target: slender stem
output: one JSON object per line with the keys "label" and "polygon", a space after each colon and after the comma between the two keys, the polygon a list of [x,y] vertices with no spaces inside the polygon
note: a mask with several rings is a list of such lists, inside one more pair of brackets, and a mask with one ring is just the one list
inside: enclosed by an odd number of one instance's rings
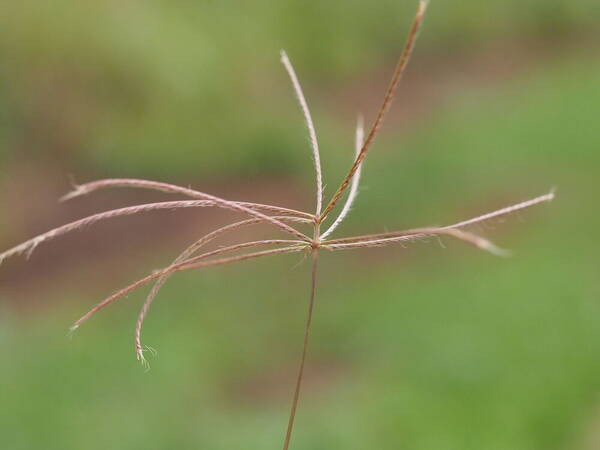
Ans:
{"label": "slender stem", "polygon": [[311,328],[315,302],[317,275],[318,249],[314,248],[312,251],[312,271],[311,290],[304,336],[302,355],[295,387],[290,414],[284,443],[283,450],[288,450],[291,439],[300,393],[303,378]]}

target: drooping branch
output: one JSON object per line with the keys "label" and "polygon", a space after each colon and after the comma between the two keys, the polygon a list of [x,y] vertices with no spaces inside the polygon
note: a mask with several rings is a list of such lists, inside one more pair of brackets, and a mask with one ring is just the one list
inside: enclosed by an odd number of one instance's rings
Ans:
{"label": "drooping branch", "polygon": [[[166,274],[177,271],[182,271],[212,266],[222,265],[257,258],[274,254],[300,252],[308,246],[302,241],[276,240],[265,240],[234,245],[203,254],[190,259],[155,272],[124,288],[97,304],[71,326],[69,330],[74,331],[84,322],[90,318],[97,312],[124,296],[138,288]],[[263,245],[279,244],[281,243],[294,243],[295,245],[252,253],[228,257],[207,261],[200,260],[243,248]]]}
{"label": "drooping branch", "polygon": [[[261,223],[264,221],[257,219],[248,219],[243,221],[237,222],[220,228],[204,236],[183,251],[174,261],[171,265],[176,265],[188,259],[202,247],[217,238],[227,233],[238,230],[243,227]],[[160,276],[155,283],[145,301],[141,309],[136,322],[135,333],[135,347],[138,360],[144,362],[143,349],[141,338],[141,330],[145,319],[150,307],[164,284],[173,275],[173,271]],[[281,216],[275,216],[276,219],[284,221],[300,222],[307,223],[311,220],[297,217]]]}
{"label": "drooping branch", "polygon": [[419,30],[422,24],[427,4],[426,0],[420,0],[419,6],[405,45],[393,74],[392,79],[386,93],[382,104],[375,120],[357,158],[336,192],[321,214],[320,220],[323,220],[331,211],[335,206],[349,185],[355,173],[358,169],[366,156],[379,130],[383,120],[390,106],[395,95],[396,89],[408,63],[414,47]]}

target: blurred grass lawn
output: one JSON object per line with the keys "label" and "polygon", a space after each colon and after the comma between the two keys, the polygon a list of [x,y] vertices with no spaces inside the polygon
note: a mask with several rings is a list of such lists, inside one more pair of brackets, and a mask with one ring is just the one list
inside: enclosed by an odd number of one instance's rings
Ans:
{"label": "blurred grass lawn", "polygon": [[[365,187],[343,232],[376,232],[383,229],[447,223],[558,188],[558,200],[484,229],[497,243],[515,250],[516,256],[502,260],[450,242],[445,250],[436,243],[323,256],[309,380],[301,406],[293,445],[295,449],[532,450],[600,448],[590,441],[600,428],[600,350],[598,262],[600,214],[597,210],[599,151],[600,60],[574,59],[554,67],[527,73],[503,88],[464,93],[417,127],[397,136],[387,130],[365,166]],[[299,259],[294,256],[203,272],[182,274],[165,287],[146,323],[145,341],[161,351],[145,375],[133,357],[133,322],[142,293],[134,295],[97,316],[68,341],[63,330],[102,293],[74,290],[60,285],[46,297],[60,305],[26,318],[5,307],[0,314],[0,449],[255,449],[278,448],[286,422],[293,374],[298,355],[308,287],[306,263],[291,271]],[[285,147],[300,152],[291,158],[308,158],[300,144],[283,135]],[[118,146],[143,146],[136,131]],[[195,169],[192,144],[190,152],[177,155]],[[338,155],[330,183],[342,172]]]}

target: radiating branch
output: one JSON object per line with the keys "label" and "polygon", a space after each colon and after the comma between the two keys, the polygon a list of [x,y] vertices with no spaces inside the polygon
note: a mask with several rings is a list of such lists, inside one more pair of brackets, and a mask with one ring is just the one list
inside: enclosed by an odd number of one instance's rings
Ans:
{"label": "radiating branch", "polygon": [[[167,192],[178,193],[189,196],[189,197],[214,201],[216,205],[229,209],[239,211],[255,217],[260,218],[297,237],[303,240],[310,241],[308,237],[286,224],[270,217],[254,209],[250,206],[246,206],[238,202],[226,200],[216,196],[202,192],[169,184],[145,180],[131,179],[108,179],[101,180],[76,187],[72,193],[68,194],[62,198],[64,200],[83,195],[102,188],[113,187],[128,187],[147,188]],[[266,205],[262,205],[273,211],[273,207]],[[283,211],[276,211],[281,213]]]}
{"label": "radiating branch", "polygon": [[[262,219],[248,219],[243,221],[237,222],[220,228],[204,236],[183,251],[174,261],[171,266],[176,265],[188,259],[203,246],[224,234],[238,230],[243,227],[263,223]],[[174,272],[170,272],[162,275],[157,280],[152,288],[141,309],[136,322],[135,333],[135,347],[138,360],[144,363],[144,358],[143,354],[144,348],[141,341],[141,330],[145,319],[151,305],[162,287]],[[285,216],[277,216],[276,219],[284,221],[311,222],[309,219]]]}
{"label": "radiating branch", "polygon": [[323,248],[330,250],[338,250],[384,246],[392,243],[407,242],[419,240],[432,236],[441,235],[447,235],[489,252],[498,256],[507,256],[509,252],[498,247],[490,241],[477,235],[459,229],[443,228],[422,228],[419,233],[415,234],[402,235],[395,237],[375,238],[343,243],[324,243]]}
{"label": "radiating branch", "polygon": [[[206,194],[196,190],[166,183],[140,179],[105,179],[74,186],[74,190],[61,197],[60,201],[65,201],[82,196],[87,195],[99,190],[110,188],[133,188],[154,190],[174,194],[178,194],[193,198],[205,198]],[[246,202],[234,201],[234,203],[256,210],[307,218],[312,219],[314,215],[292,209],[269,205]]]}
{"label": "radiating branch", "polygon": [[363,235],[326,241],[323,243],[329,245],[338,244],[343,244],[361,241],[366,241],[417,235],[427,234],[429,230],[449,230],[462,228],[506,215],[546,202],[553,200],[555,194],[552,192],[514,205],[513,205],[463,221],[448,226],[440,227],[426,227],[382,233]]}
{"label": "radiating branch", "polygon": [[[227,264],[257,258],[274,254],[300,252],[308,246],[302,241],[266,240],[234,245],[203,254],[180,263],[155,272],[117,292],[96,305],[73,324],[70,328],[71,332],[75,330],[84,322],[90,318],[97,312],[124,296],[138,288],[166,274],[177,271],[181,271]],[[284,243],[295,243],[296,245],[229,257],[206,261],[200,261],[209,257],[251,246],[266,245]]]}
{"label": "radiating branch", "polygon": [[[28,258],[38,246],[44,242],[51,240],[60,236],[107,219],[158,210],[169,209],[194,208],[203,207],[219,207],[230,208],[212,200],[186,200],[180,201],[163,202],[144,204],[107,211],[89,216],[61,226],[39,235],[24,242],[0,254],[0,264],[6,259],[12,256],[25,253]],[[283,221],[293,221],[294,218],[280,217],[269,221],[262,218],[254,219],[261,222],[268,222],[275,220],[279,223],[283,223]],[[294,235],[299,235],[304,236],[304,240],[308,239],[305,235],[286,225],[286,226],[295,231]],[[300,221],[308,221],[308,219],[296,218]]]}
{"label": "radiating branch", "polygon": [[215,202],[211,200],[194,200],[192,201],[180,201],[164,202],[145,204],[122,208],[99,213],[56,228],[33,238],[0,254],[0,263],[5,259],[12,256],[25,253],[29,257],[36,247],[42,243],[68,233],[96,223],[103,220],[123,216],[132,215],[144,212],[165,209],[208,207],[215,206]]}
{"label": "radiating branch", "polygon": [[552,191],[547,194],[504,208],[464,221],[451,225],[445,228],[460,228],[479,223],[495,218],[513,213],[541,203],[552,201],[555,196],[554,191]]}

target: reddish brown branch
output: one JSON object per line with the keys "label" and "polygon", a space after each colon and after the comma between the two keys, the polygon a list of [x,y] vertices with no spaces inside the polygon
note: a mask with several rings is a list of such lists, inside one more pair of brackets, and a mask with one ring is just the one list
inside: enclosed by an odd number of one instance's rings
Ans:
{"label": "reddish brown branch", "polygon": [[389,86],[376,118],[359,154],[349,172],[336,192],[321,214],[319,220],[322,221],[331,211],[335,206],[349,185],[355,173],[366,156],[379,130],[383,120],[390,106],[395,95],[396,89],[408,63],[414,47],[418,33],[422,23],[427,4],[426,0],[421,0],[419,4],[418,10],[408,35],[407,41],[395,69]]}

